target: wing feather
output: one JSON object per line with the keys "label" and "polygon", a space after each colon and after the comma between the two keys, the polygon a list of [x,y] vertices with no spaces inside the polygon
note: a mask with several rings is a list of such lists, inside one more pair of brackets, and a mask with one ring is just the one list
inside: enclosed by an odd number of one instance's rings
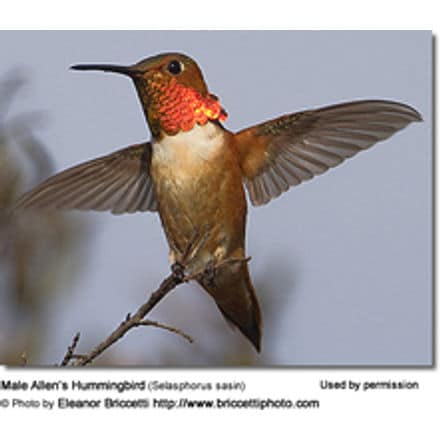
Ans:
{"label": "wing feather", "polygon": [[96,210],[101,211],[108,210],[115,214],[139,211],[157,211],[157,205],[155,199],[150,175],[151,155],[151,143],[143,143],[127,147],[108,155],[89,161],[66,170],[49,178],[21,197],[15,205],[15,210],[32,209],[65,209]]}
{"label": "wing feather", "polygon": [[396,102],[388,101],[371,100],[345,103],[309,111],[290,114],[246,129],[236,134],[235,139],[245,183],[252,203],[256,205],[262,205],[294,186],[321,174],[361,151],[369,148],[377,142],[385,140],[412,122],[423,120],[420,114],[410,106]]}

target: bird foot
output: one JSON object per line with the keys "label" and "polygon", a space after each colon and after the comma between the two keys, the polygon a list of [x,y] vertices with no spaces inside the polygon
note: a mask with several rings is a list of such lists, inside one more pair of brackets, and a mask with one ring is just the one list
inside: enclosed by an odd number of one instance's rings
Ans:
{"label": "bird foot", "polygon": [[175,280],[179,282],[183,282],[185,279],[185,268],[182,263],[178,262],[176,262],[172,264],[171,267],[172,274]]}
{"label": "bird foot", "polygon": [[197,279],[203,284],[205,284],[211,287],[215,287],[215,279],[217,271],[217,264],[212,260],[207,263],[202,271],[198,274]]}

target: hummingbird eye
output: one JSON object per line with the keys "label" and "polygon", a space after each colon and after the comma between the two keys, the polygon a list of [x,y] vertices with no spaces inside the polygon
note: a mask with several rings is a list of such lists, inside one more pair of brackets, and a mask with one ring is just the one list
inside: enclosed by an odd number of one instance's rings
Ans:
{"label": "hummingbird eye", "polygon": [[181,73],[183,69],[183,68],[182,64],[178,61],[176,60],[174,60],[170,62],[167,67],[168,72],[174,75],[177,75]]}

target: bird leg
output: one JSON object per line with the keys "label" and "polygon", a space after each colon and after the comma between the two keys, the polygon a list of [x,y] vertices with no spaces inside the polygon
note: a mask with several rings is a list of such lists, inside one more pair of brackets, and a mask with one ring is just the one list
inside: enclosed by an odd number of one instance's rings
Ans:
{"label": "bird leg", "polygon": [[250,261],[251,257],[245,257],[243,258],[229,258],[224,260],[220,262],[216,262],[213,260],[208,261],[202,270],[199,271],[184,278],[184,281],[189,281],[195,279],[203,284],[205,283],[211,286],[215,286],[215,278],[217,273],[219,269],[225,266],[240,263],[246,263]]}
{"label": "bird leg", "polygon": [[171,268],[174,277],[179,280],[183,280],[186,272],[193,262],[197,262],[199,253],[208,239],[210,234],[206,226],[203,233],[197,228],[195,229],[191,239],[187,243],[183,252],[179,252],[176,248],[172,248],[170,252]]}
{"label": "bird leg", "polygon": [[203,270],[198,273],[197,277],[196,277],[198,281],[209,286],[214,287],[215,285],[215,279],[217,271],[217,267],[218,267],[215,261],[213,260],[209,260],[211,261],[208,261]]}

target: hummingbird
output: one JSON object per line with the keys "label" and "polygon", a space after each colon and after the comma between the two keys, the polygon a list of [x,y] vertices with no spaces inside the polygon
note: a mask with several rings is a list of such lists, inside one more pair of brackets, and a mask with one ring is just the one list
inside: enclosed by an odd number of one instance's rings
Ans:
{"label": "hummingbird", "polygon": [[217,96],[210,93],[201,71],[195,60],[182,53],[163,53],[127,66],[108,64],[83,64],[71,66],[74,70],[96,70],[126,75],[134,82],[151,134],[151,140],[123,148],[115,152],[75,166],[50,177],[22,196],[17,202],[16,209],[69,209],[108,211],[117,214],[145,211],[158,212],[167,239],[171,264],[180,264],[197,231],[204,231],[203,237],[191,251],[192,257],[184,269],[190,273],[197,273],[207,267],[214,267],[212,279],[197,279],[199,283],[212,298],[225,318],[242,332],[257,351],[261,350],[262,316],[258,299],[250,278],[245,250],[247,206],[246,190],[251,204],[255,206],[264,205],[288,190],[340,164],[345,160],[381,141],[386,139],[412,122],[423,120],[418,111],[406,104],[384,100],[363,100],[343,103],[284,115],[234,133],[222,126],[228,115]]}

